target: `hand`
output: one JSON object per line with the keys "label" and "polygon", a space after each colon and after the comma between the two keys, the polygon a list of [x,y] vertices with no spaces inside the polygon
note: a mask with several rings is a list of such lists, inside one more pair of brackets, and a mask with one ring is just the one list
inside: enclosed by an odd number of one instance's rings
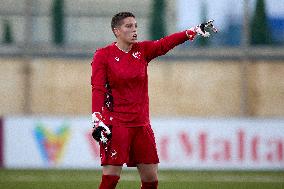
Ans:
{"label": "hand", "polygon": [[108,143],[107,142],[111,137],[111,132],[109,128],[104,124],[102,120],[103,120],[101,114],[99,112],[95,112],[92,114],[92,118],[93,128],[94,128],[92,132],[92,136],[96,141],[101,142],[104,144]]}
{"label": "hand", "polygon": [[204,23],[202,23],[198,25],[191,30],[195,31],[198,35],[200,35],[204,37],[209,37],[210,35],[210,33],[205,30],[208,29],[209,29],[215,33],[219,32],[218,31],[214,26],[213,24],[214,20],[210,20]]}

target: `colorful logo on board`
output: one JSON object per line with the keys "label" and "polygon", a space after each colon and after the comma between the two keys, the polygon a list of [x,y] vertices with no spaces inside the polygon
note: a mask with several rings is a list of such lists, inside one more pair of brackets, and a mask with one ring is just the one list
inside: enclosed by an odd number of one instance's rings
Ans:
{"label": "colorful logo on board", "polygon": [[43,123],[38,123],[35,129],[34,130],[34,135],[40,151],[42,157],[44,161],[48,165],[57,165],[60,161],[61,160],[64,153],[64,149],[69,139],[70,135],[70,131],[69,127],[65,124],[64,124],[56,129],[56,130],[52,131],[46,127],[45,127]]}

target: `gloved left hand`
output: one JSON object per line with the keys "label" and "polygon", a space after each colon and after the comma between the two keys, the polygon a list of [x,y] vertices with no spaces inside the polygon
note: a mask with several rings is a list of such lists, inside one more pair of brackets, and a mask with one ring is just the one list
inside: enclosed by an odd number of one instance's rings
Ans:
{"label": "gloved left hand", "polygon": [[213,21],[212,19],[208,21],[200,24],[195,27],[190,29],[191,30],[197,33],[197,34],[202,36],[203,37],[209,37],[210,35],[211,34],[207,31],[205,30],[209,30],[215,32],[213,33],[217,33],[218,32],[217,28],[213,25],[214,19]]}

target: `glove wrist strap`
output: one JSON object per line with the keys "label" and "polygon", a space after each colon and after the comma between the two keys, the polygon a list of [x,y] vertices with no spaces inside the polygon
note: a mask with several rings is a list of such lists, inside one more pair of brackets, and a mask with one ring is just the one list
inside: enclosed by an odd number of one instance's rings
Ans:
{"label": "glove wrist strap", "polygon": [[93,123],[102,121],[102,116],[100,112],[93,112],[92,115],[92,121]]}

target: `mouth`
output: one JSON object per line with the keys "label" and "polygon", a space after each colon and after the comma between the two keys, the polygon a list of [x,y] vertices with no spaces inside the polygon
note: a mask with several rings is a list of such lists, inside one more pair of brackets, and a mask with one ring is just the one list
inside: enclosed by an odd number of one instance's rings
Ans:
{"label": "mouth", "polygon": [[137,34],[133,34],[132,36],[132,40],[137,40]]}

